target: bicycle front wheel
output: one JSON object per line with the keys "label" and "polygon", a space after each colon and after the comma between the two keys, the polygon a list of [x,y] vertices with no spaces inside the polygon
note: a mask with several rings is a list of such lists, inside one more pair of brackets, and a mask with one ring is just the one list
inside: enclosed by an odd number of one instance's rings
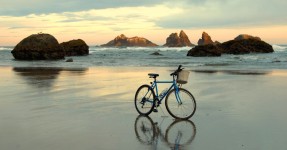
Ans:
{"label": "bicycle front wheel", "polygon": [[194,115],[196,108],[196,103],[195,99],[191,93],[187,90],[179,87],[178,94],[175,89],[171,90],[167,95],[166,97],[165,104],[167,110],[170,115],[177,119],[188,119]]}
{"label": "bicycle front wheel", "polygon": [[155,106],[155,101],[154,103],[155,98],[155,94],[151,86],[147,85],[141,85],[143,86],[139,87],[135,95],[135,104],[136,110],[137,110],[139,114],[144,115],[149,115],[153,110]]}
{"label": "bicycle front wheel", "polygon": [[196,135],[196,129],[195,125],[192,121],[188,120],[176,120],[166,129],[165,138],[166,142],[174,149],[184,149],[184,147],[190,145],[194,139]]}

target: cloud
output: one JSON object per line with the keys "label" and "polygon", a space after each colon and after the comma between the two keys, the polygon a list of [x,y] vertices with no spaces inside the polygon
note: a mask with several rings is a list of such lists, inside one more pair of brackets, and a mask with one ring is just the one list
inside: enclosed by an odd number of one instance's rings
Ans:
{"label": "cloud", "polygon": [[0,15],[4,16],[25,16],[31,14],[47,14],[52,13],[73,12],[82,11],[94,9],[117,8],[122,7],[131,7],[146,6],[150,6],[157,5],[165,1],[163,0],[95,0],[59,0],[31,0],[27,1],[21,0],[11,0],[7,1],[0,1],[0,5],[1,7],[0,11]]}
{"label": "cloud", "polygon": [[[161,5],[150,7],[122,7],[118,8],[96,9],[86,11],[72,12],[55,13],[47,14],[32,14],[25,16],[0,16],[0,23],[1,21],[0,27],[5,28],[9,30],[26,30],[30,31],[33,30],[41,32],[71,31],[75,31],[83,33],[87,33],[99,31],[111,31],[140,30],[146,30],[158,28],[155,24],[154,21],[159,19],[165,16],[171,15],[177,13],[181,11],[181,9],[173,8],[169,8],[165,6]],[[135,10],[137,11],[130,11]]]}
{"label": "cloud", "polygon": [[183,9],[182,13],[174,14],[175,15],[162,18],[156,22],[157,25],[164,28],[215,28],[238,27],[243,27],[271,25],[286,25],[287,23],[286,9],[287,5],[287,1],[275,0],[271,1],[263,0],[255,0],[251,1],[247,0],[234,0],[230,1],[224,0],[207,0],[203,1],[193,1],[193,3],[188,3],[188,0],[180,4],[180,6],[176,4],[172,4]]}
{"label": "cloud", "polygon": [[[109,10],[113,13],[118,13],[113,10],[117,10],[121,11],[121,7],[125,9],[125,13],[129,14],[129,16],[121,13],[123,15],[117,15],[118,19],[129,20],[135,18],[143,18],[143,14],[138,12],[139,7],[151,8],[150,12],[155,11],[148,17],[144,16],[150,21],[155,14],[154,23],[157,27],[165,28],[221,28],[241,26],[254,26],[275,24],[282,25],[286,24],[287,18],[285,11],[287,5],[287,1],[277,0],[270,1],[264,0],[251,0],[253,1],[245,0],[182,0],[178,1],[170,0],[102,0],[93,1],[95,0],[63,0],[59,1],[53,0],[32,0],[28,1],[18,0],[12,0],[8,1],[1,1],[0,4],[2,8],[0,11],[0,16],[28,16],[32,14],[38,15],[59,14],[63,14],[67,16],[66,20],[60,20],[63,22],[80,22],[92,20],[110,20],[110,16],[107,18],[105,14],[99,14],[96,16],[91,16],[88,12],[85,17],[82,12]],[[169,14],[161,17],[162,18],[157,17],[157,11],[152,8],[159,6],[159,5],[167,7],[171,10],[176,9],[181,9],[181,12],[175,12],[171,14],[169,11],[164,13]],[[81,13],[81,17],[76,17],[78,12]],[[104,12],[109,14],[111,13],[106,11]]]}
{"label": "cloud", "polygon": [[122,33],[133,36],[142,34],[146,35],[153,34],[156,40],[159,35],[165,36],[180,29],[196,31],[210,29],[220,29],[221,31],[226,29],[251,28],[263,27],[263,29],[276,26],[287,26],[287,18],[285,9],[287,8],[287,1],[279,0],[269,1],[265,0],[180,0],[176,1],[172,0],[78,0],[30,0],[30,1],[16,0],[2,1],[0,3],[0,30],[3,35],[12,36],[19,36],[19,39],[27,35],[34,33],[42,32],[54,34],[65,39],[76,36],[89,37],[94,40],[96,34],[101,36],[97,39],[101,40],[105,38],[108,39]]}

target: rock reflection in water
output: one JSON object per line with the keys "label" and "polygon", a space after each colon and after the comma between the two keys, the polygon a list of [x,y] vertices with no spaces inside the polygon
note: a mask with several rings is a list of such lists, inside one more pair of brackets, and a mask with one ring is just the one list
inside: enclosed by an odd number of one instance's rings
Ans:
{"label": "rock reflection in water", "polygon": [[159,145],[159,142],[164,143],[164,145],[172,149],[178,150],[179,149],[183,149],[187,147],[188,146],[190,146],[195,137],[196,133],[196,129],[195,125],[192,121],[188,120],[176,120],[174,121],[170,124],[168,126],[165,130],[165,133],[161,126],[161,122],[160,124],[154,122],[150,117],[146,116],[141,116],[141,115],[136,118],[134,126],[135,133],[137,138],[140,143],[145,145],[152,146],[149,148],[153,149],[157,149]]}
{"label": "rock reflection in water", "polygon": [[56,80],[62,71],[67,71],[73,73],[81,74],[89,69],[85,68],[75,68],[77,69],[69,68],[52,68],[34,67],[16,67],[12,69],[14,70],[13,71],[23,79],[30,85],[37,88],[49,88],[53,86]]}

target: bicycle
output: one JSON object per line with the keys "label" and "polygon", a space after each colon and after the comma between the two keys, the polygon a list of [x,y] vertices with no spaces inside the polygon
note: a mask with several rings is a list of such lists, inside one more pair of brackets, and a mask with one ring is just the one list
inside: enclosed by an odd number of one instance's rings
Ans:
{"label": "bicycle", "polygon": [[[193,116],[196,110],[196,102],[194,96],[187,90],[181,87],[182,85],[187,83],[189,72],[184,70],[180,64],[178,69],[169,75],[171,75],[173,79],[172,81],[156,81],[159,74],[153,73],[148,74],[149,78],[153,78],[155,80],[149,85],[145,84],[139,87],[135,95],[135,107],[137,111],[140,115],[149,115],[153,111],[157,112],[157,108],[165,97],[165,105],[168,112],[171,116],[177,119],[188,119]],[[158,88],[157,83],[171,83],[171,86],[167,90],[163,90],[159,95],[158,92]]]}

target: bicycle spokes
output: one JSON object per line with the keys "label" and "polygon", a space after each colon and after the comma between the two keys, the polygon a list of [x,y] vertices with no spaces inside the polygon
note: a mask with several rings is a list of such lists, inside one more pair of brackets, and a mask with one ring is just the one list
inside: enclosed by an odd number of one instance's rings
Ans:
{"label": "bicycle spokes", "polygon": [[138,112],[143,115],[147,115],[151,113],[155,104],[154,103],[154,93],[150,86],[146,85],[143,85],[137,90],[135,98],[135,105]]}
{"label": "bicycle spokes", "polygon": [[194,99],[194,98],[190,92],[182,88],[181,87],[178,91],[174,90],[173,90],[167,95],[166,102],[166,107],[171,116],[178,119],[187,119],[191,117],[194,113],[196,109],[196,103]]}
{"label": "bicycle spokes", "polygon": [[176,102],[177,100],[178,106],[182,105],[182,101],[180,95],[179,97],[180,93],[178,90],[176,93],[175,91]]}
{"label": "bicycle spokes", "polygon": [[146,101],[147,102],[153,103],[153,100],[150,99],[152,93],[150,93],[149,96],[145,97],[143,97],[140,103],[144,105],[145,105]]}

